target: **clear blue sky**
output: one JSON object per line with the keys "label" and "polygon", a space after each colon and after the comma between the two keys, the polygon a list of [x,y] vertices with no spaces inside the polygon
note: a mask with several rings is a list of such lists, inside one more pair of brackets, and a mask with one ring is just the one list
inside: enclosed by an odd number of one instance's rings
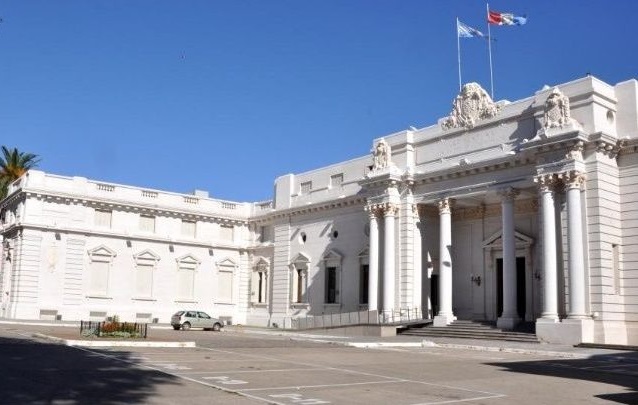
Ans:
{"label": "clear blue sky", "polygon": [[[288,173],[298,173],[368,154],[373,138],[411,127],[429,126],[450,112],[452,100],[458,92],[456,18],[485,32],[485,2],[466,0],[431,1],[415,0],[125,0],[4,0],[0,8],[0,144],[41,155],[40,169],[53,173],[178,192],[207,189],[213,197],[242,201],[271,199],[275,177]],[[496,99],[514,100],[528,96],[541,87],[573,80],[590,73],[611,84],[637,77],[638,47],[635,35],[638,1],[549,0],[529,1],[498,0],[489,4],[492,9],[528,16],[527,26],[492,28]],[[463,81],[477,81],[489,90],[488,54],[485,40],[461,39]]]}

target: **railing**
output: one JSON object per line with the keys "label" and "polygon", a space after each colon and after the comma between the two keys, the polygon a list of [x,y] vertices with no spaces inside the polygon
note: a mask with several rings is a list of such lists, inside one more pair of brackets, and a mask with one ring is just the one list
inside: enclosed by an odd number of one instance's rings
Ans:
{"label": "railing", "polygon": [[361,311],[342,313],[334,313],[314,316],[296,317],[285,318],[282,326],[283,328],[298,329],[325,328],[358,325],[384,325],[395,324],[403,322],[417,322],[423,320],[423,314],[420,308],[403,308],[399,309],[386,311]]}
{"label": "railing", "polygon": [[80,332],[81,336],[87,337],[91,336],[104,337],[139,338],[147,338],[148,324],[144,323],[111,322],[81,321],[80,326]]}

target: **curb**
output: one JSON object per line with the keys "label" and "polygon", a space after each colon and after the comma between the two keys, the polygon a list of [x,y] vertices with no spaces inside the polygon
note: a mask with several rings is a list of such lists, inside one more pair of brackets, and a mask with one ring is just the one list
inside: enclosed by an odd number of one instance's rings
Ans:
{"label": "curb", "polygon": [[49,340],[64,344],[68,346],[77,347],[138,347],[171,348],[192,348],[196,347],[195,342],[155,342],[133,341],[115,341],[71,340],[43,334],[39,333],[34,333],[33,336],[35,337]]}
{"label": "curb", "polygon": [[438,343],[424,340],[421,342],[339,342],[349,346],[359,348],[394,348],[409,347],[413,348],[424,347],[433,347],[472,350],[476,351],[497,352],[547,356],[563,358],[578,359],[588,358],[590,356],[585,354],[551,351],[530,349],[512,348],[493,346],[463,345],[462,344]]}

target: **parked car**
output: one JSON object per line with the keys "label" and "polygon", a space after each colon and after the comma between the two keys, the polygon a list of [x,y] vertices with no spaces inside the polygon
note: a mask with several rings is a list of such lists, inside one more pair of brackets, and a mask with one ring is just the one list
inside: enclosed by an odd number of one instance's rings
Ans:
{"label": "parked car", "polygon": [[223,326],[223,322],[216,318],[212,317],[206,313],[201,311],[186,310],[176,312],[171,318],[171,324],[175,330],[188,330],[192,328],[202,328],[206,330],[220,331]]}

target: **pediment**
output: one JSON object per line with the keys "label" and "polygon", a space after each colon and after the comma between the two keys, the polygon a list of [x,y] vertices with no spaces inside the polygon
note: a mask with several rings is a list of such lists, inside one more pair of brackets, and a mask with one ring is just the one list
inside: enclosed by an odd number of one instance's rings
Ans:
{"label": "pediment", "polygon": [[270,261],[264,257],[258,257],[255,261],[253,267],[254,268],[264,269],[268,269],[270,266]]}
{"label": "pediment", "polygon": [[145,262],[157,262],[160,260],[160,256],[158,255],[154,252],[148,249],[147,249],[138,253],[133,256],[136,263]]}
{"label": "pediment", "polygon": [[113,250],[104,245],[101,245],[89,250],[88,249],[88,254],[92,259],[101,257],[102,258],[109,258],[109,259],[114,257],[118,254]]}
{"label": "pediment", "polygon": [[336,260],[341,261],[343,255],[341,254],[337,251],[333,249],[331,249],[323,256],[323,260],[327,261],[328,260]]}
{"label": "pediment", "polygon": [[187,254],[185,255],[180,257],[175,260],[179,263],[185,264],[189,264],[194,266],[198,266],[201,263],[196,257],[191,254]]}
{"label": "pediment", "polygon": [[303,253],[299,253],[293,258],[294,259],[290,262],[294,264],[296,263],[303,264],[301,263],[306,264],[310,262],[310,260],[309,256],[308,256]]}
{"label": "pediment", "polygon": [[[499,230],[483,241],[483,248],[487,249],[497,248],[502,249],[502,230]],[[527,247],[533,245],[534,239],[531,237],[517,231],[515,231],[515,247]]]}
{"label": "pediment", "polygon": [[217,262],[217,266],[220,267],[233,267],[233,268],[237,266],[235,262],[230,258],[225,258]]}

